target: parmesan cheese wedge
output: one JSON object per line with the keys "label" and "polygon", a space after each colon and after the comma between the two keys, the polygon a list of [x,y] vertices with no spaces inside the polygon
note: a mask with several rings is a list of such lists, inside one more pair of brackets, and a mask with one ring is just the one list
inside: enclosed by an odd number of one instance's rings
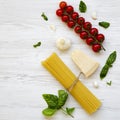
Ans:
{"label": "parmesan cheese wedge", "polygon": [[86,77],[88,77],[94,73],[99,66],[99,63],[94,60],[81,51],[79,50],[74,50],[71,55],[72,59],[76,65],[77,65],[80,70],[84,75]]}

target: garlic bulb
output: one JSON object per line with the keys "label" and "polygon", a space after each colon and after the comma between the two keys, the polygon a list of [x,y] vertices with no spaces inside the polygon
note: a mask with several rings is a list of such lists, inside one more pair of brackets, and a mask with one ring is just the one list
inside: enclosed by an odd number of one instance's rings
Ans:
{"label": "garlic bulb", "polygon": [[58,49],[62,50],[66,50],[70,48],[71,46],[71,41],[68,39],[64,38],[60,38],[56,41],[56,45]]}

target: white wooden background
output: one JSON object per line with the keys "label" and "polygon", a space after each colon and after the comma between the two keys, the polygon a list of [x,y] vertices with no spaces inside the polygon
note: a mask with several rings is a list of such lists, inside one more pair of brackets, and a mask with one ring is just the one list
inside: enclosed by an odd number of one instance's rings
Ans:
{"label": "white wooden background", "polygon": [[[86,13],[81,15],[86,18],[86,21],[91,21],[94,27],[97,27],[101,33],[105,34],[106,39],[104,43],[104,47],[106,48],[106,52],[103,51],[99,54],[94,53],[84,42],[80,40],[78,36],[64,24],[61,21],[55,14],[56,9],[58,8],[59,0],[0,0],[0,120],[63,120],[73,120],[68,116],[64,115],[61,111],[57,112],[52,118],[46,118],[42,115],[41,111],[47,106],[45,102],[42,97],[42,93],[50,93],[57,94],[57,90],[64,89],[46,70],[42,67],[40,62],[50,55],[52,52],[56,52],[61,58],[70,68],[77,76],[80,70],[75,66],[70,57],[70,54],[73,49],[78,48],[82,50],[87,54],[88,54],[100,63],[100,66],[96,72],[90,78],[86,79],[82,75],[81,80],[102,102],[102,106],[96,113],[92,115],[88,115],[70,94],[65,107],[75,107],[74,120],[112,120],[114,119],[119,120],[120,118],[120,57],[120,15],[119,11],[120,7],[120,0],[85,0],[88,8]],[[101,69],[104,64],[106,59],[110,53],[115,50],[117,51],[117,59],[115,63],[104,80],[100,82],[99,74]],[[60,37],[66,37],[72,40],[72,46],[70,50],[65,52],[61,52],[56,48],[55,43],[56,39]],[[107,29],[102,28],[98,26],[98,22],[103,20],[111,23],[111,26]],[[73,5],[76,11],[78,11],[79,0],[66,0],[69,4]],[[91,19],[91,12],[96,11],[98,15],[98,19],[95,21]],[[49,19],[46,23],[41,17],[41,12],[45,12]],[[96,89],[92,86],[92,82],[96,80],[99,82],[100,87]],[[39,41],[43,44],[38,48],[33,48],[33,44]],[[56,31],[52,31],[49,26],[53,24],[56,28]],[[111,87],[106,85],[106,81],[111,81],[113,82]]]}

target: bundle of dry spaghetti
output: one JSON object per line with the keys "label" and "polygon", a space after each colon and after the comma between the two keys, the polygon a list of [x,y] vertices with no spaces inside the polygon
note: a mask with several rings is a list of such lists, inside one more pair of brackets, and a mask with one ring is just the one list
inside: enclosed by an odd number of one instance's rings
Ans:
{"label": "bundle of dry spaghetti", "polygon": [[56,53],[54,53],[44,61],[42,61],[42,65],[59,81],[71,94],[80,104],[89,114],[91,114],[97,110],[101,105],[100,99],[99,101],[83,84],[78,80],[76,84],[75,83],[71,90],[69,90],[69,89],[74,82],[77,78],[73,73],[64,63],[58,56]]}

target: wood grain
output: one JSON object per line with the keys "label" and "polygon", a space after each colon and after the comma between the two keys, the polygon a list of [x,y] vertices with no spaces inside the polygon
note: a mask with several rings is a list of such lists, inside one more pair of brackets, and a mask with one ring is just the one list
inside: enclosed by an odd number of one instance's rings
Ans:
{"label": "wood grain", "polygon": [[[61,58],[70,68],[77,76],[79,73],[79,69],[75,66],[70,57],[70,52],[76,48],[81,49],[99,62],[100,66],[98,70],[90,77],[86,80],[82,75],[81,80],[102,102],[102,106],[94,115],[89,116],[74,99],[70,94],[66,106],[71,107],[75,107],[76,109],[74,113],[75,119],[76,120],[84,119],[89,120],[111,120],[115,119],[119,120],[120,118],[120,65],[120,33],[119,35],[120,27],[120,16],[119,12],[120,0],[102,0],[98,1],[94,0],[84,0],[88,6],[87,13],[81,15],[86,18],[86,21],[91,21],[94,27],[98,28],[100,32],[105,34],[106,39],[104,43],[104,47],[106,48],[106,52],[102,52],[99,54],[93,53],[91,49],[82,41],[79,38],[73,31],[68,29],[66,25],[62,23],[58,17],[56,17],[55,12],[58,7],[59,0],[43,0],[19,0],[21,1],[13,0],[0,0],[0,120],[63,120],[73,120],[68,116],[64,115],[60,110],[57,114],[51,118],[46,118],[42,115],[41,111],[47,106],[45,102],[42,97],[42,93],[50,93],[57,94],[57,90],[64,89],[41,65],[40,62],[50,55],[52,52],[56,52]],[[106,59],[110,53],[115,50],[117,51],[117,59],[114,65],[110,70],[107,76],[104,81],[100,81],[99,74],[101,69],[104,64]],[[72,46],[70,50],[65,52],[62,52],[57,49],[55,45],[56,39],[60,37],[66,37],[72,40]],[[111,23],[110,27],[107,29],[102,28],[98,26],[98,21],[107,21]],[[66,0],[69,4],[73,5],[76,11],[79,11],[78,7],[79,1]],[[98,19],[95,21],[91,19],[91,15],[92,11],[96,11],[98,15]],[[45,12],[49,19],[46,23],[41,17],[41,12]],[[92,83],[95,80],[99,82],[100,87],[97,89],[93,88]],[[39,41],[43,44],[38,48],[33,48],[33,44]],[[113,83],[111,87],[106,85],[106,81],[110,81],[111,79]],[[50,25],[55,25],[57,31],[52,31],[50,28]]]}

